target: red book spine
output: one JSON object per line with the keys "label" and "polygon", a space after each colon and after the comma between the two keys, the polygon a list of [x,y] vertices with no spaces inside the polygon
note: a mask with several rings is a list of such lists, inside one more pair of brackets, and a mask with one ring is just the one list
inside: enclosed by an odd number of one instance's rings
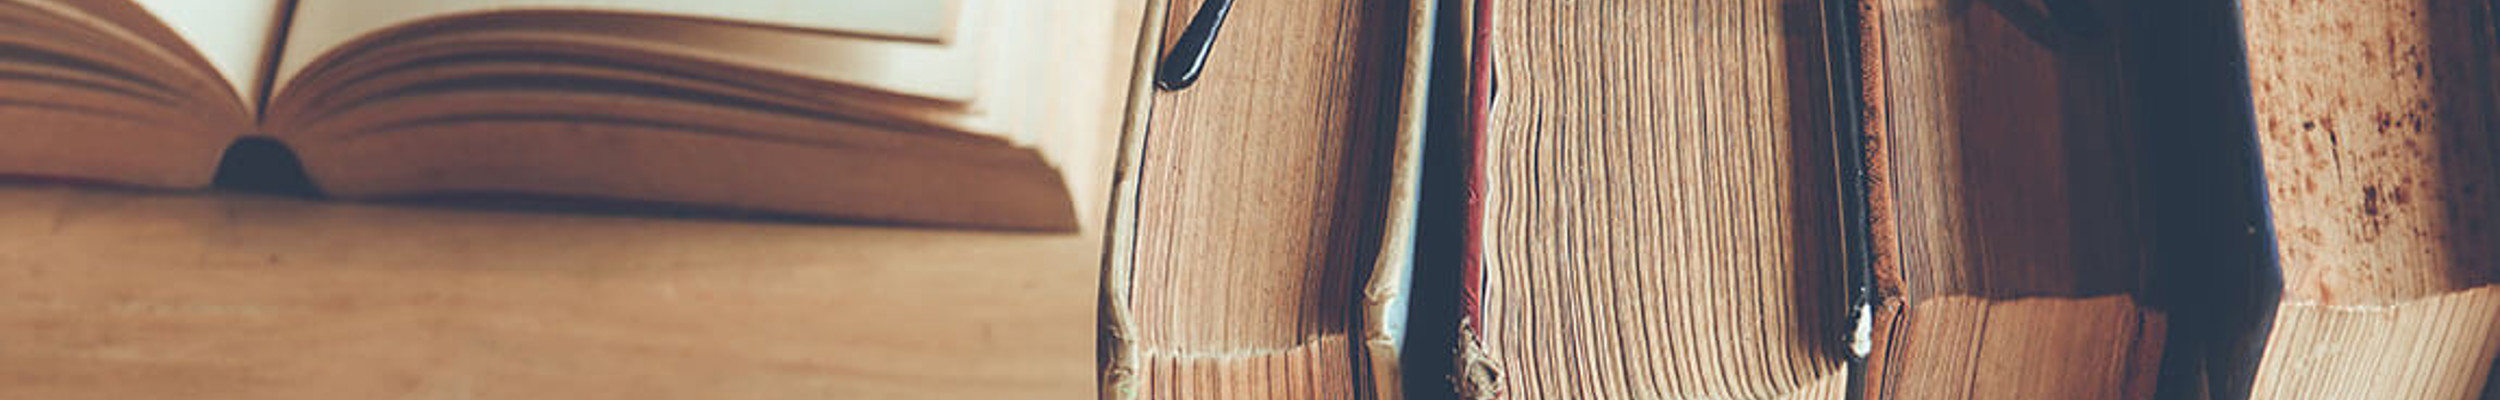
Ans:
{"label": "red book spine", "polygon": [[1468,178],[1466,206],[1466,227],[1461,275],[1463,285],[1461,304],[1467,317],[1464,328],[1470,335],[1482,335],[1481,324],[1474,321],[1480,310],[1483,285],[1483,257],[1482,253],[1484,200],[1486,128],[1491,92],[1490,36],[1491,28],[1491,0],[1475,0],[1470,30],[1469,71],[1466,130],[1472,151],[1468,152]]}
{"label": "red book spine", "polygon": [[1480,321],[1483,289],[1485,285],[1483,243],[1485,238],[1484,225],[1487,120],[1492,91],[1490,44],[1492,29],[1491,0],[1468,0],[1472,2],[1471,22],[1466,27],[1469,40],[1465,120],[1462,129],[1468,140],[1465,165],[1467,169],[1465,215],[1460,273],[1461,286],[1458,371],[1455,379],[1460,396],[1466,399],[1497,399],[1503,397],[1498,381],[1501,369],[1491,357],[1490,351],[1481,343],[1484,323]]}

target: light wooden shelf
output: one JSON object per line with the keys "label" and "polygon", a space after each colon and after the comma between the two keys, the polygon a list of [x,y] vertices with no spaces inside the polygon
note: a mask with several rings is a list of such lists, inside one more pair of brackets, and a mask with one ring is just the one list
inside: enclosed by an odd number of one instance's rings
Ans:
{"label": "light wooden shelf", "polygon": [[209,194],[178,194],[0,185],[0,398],[375,399],[562,398],[1084,398],[1093,391],[1093,331],[1100,242],[1098,233],[1026,234],[397,207]]}

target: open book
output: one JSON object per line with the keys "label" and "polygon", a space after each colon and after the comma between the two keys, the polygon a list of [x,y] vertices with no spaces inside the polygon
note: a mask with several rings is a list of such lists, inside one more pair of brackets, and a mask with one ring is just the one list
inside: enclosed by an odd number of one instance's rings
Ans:
{"label": "open book", "polygon": [[296,153],[313,184],[332,197],[365,198],[483,194],[619,200],[850,220],[1021,229],[1074,229],[1077,218],[1058,161],[1094,137],[1042,137],[1033,129],[1049,35],[1037,35],[1032,2],[965,0],[447,0],[382,2],[343,0],[6,0],[0,8],[0,123],[9,144],[0,147],[0,174],[178,188],[208,185],[224,151],[239,140],[272,139]]}

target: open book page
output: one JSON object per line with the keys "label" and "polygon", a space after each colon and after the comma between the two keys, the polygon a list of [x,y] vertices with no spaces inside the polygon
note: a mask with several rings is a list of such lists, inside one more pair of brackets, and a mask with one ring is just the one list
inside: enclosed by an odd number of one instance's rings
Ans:
{"label": "open book page", "polygon": [[333,16],[368,21],[389,19],[398,22],[452,14],[525,9],[570,9],[682,16],[737,21],[754,24],[925,42],[944,42],[955,28],[953,16],[960,0],[539,0],[449,0],[397,1],[303,1],[305,7],[320,7],[342,13]]}
{"label": "open book page", "polygon": [[243,104],[255,104],[260,97],[259,78],[268,57],[266,53],[275,33],[282,0],[134,0],[190,43],[244,99]]}
{"label": "open book page", "polygon": [[550,33],[603,37],[650,45],[653,50],[698,56],[708,60],[772,69],[899,94],[951,101],[969,101],[979,90],[974,52],[981,47],[976,40],[956,40],[956,27],[979,27],[978,2],[853,0],[796,1],[766,0],[443,0],[415,2],[379,2],[355,0],[300,0],[275,78],[280,91],[297,74],[324,55],[367,35],[394,27],[436,18],[501,11],[571,10],[594,13],[662,15],[730,23],[670,23],[669,29],[550,27],[570,31]]}
{"label": "open book page", "polygon": [[975,79],[977,97],[967,104],[967,113],[958,127],[966,131],[995,133],[1011,142],[1026,146],[1047,147],[1049,143],[1039,141],[1030,126],[1036,124],[1030,109],[1036,107],[1045,91],[1037,87],[1052,84],[1050,77],[1063,76],[1046,70],[1065,63],[1050,63],[1046,51],[1075,45],[1062,43],[1064,35],[1041,35],[1033,32],[1064,32],[1072,28],[1064,26],[1044,27],[1046,22],[1066,23],[1064,15],[1053,15],[1051,20],[1039,20],[1028,16],[1062,13],[1067,9],[1083,8],[1024,1],[997,1],[966,8],[965,13],[977,14],[967,19],[982,23],[981,29],[968,29],[957,38],[964,46],[982,49],[971,55],[978,68]]}

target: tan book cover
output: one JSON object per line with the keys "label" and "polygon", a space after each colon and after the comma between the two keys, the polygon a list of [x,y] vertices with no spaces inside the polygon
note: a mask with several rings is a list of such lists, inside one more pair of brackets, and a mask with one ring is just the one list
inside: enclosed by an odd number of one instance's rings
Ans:
{"label": "tan book cover", "polygon": [[2494,7],[2490,2],[2422,0],[2358,0],[2334,2],[2244,1],[2238,5],[2248,51],[2248,69],[2275,251],[2284,285],[2253,385],[2252,398],[2488,398],[2493,365],[2500,357],[2500,192],[2500,88],[2500,34],[2495,34]]}

